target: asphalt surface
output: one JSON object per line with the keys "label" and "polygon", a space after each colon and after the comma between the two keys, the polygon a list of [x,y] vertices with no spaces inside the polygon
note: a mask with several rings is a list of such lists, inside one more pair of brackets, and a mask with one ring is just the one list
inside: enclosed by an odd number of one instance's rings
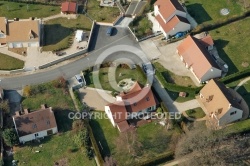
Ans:
{"label": "asphalt surface", "polygon": [[[79,74],[81,70],[87,69],[87,68],[96,64],[98,60],[106,55],[108,57],[103,60],[104,62],[109,61],[113,61],[119,58],[121,62],[131,61],[131,63],[140,64],[142,63],[142,58],[146,63],[147,59],[146,56],[141,50],[139,44],[134,40],[133,36],[129,32],[127,28],[118,28],[118,33],[113,36],[106,36],[106,32],[103,34],[107,27],[100,26],[98,32],[102,33],[96,37],[96,43],[93,51],[88,54],[88,56],[73,62],[67,64],[62,66],[57,65],[50,68],[33,72],[26,73],[26,75],[18,75],[10,77],[6,76],[0,76],[0,86],[5,89],[20,89],[26,85],[38,84],[50,81],[62,76],[66,79],[70,78],[77,74]],[[99,62],[102,63],[102,61]]]}
{"label": "asphalt surface", "polygon": [[132,0],[126,12],[126,15],[137,15],[139,12],[140,14],[140,12],[147,3],[147,1],[133,0]]}

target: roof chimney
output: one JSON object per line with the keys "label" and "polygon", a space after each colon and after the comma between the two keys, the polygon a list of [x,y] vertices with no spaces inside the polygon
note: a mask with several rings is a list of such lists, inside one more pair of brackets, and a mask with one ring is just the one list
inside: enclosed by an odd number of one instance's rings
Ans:
{"label": "roof chimney", "polygon": [[18,111],[16,111],[15,114],[15,116],[20,116],[20,112]]}
{"label": "roof chimney", "polygon": [[29,113],[29,110],[28,109],[24,109],[24,113],[27,114]]}
{"label": "roof chimney", "polygon": [[44,104],[42,104],[41,107],[41,109],[46,109],[46,105]]}
{"label": "roof chimney", "polygon": [[229,107],[227,108],[231,108],[231,103],[229,103]]}

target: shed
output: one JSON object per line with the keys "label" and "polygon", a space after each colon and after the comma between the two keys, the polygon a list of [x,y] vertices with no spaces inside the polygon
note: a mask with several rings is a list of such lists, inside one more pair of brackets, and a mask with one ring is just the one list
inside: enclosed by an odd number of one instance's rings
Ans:
{"label": "shed", "polygon": [[83,30],[77,30],[76,33],[75,38],[77,42],[81,42],[83,39],[84,34]]}

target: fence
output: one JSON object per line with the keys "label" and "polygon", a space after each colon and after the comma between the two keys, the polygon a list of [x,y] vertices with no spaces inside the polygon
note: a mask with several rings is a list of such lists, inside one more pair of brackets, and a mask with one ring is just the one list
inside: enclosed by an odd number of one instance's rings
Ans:
{"label": "fence", "polygon": [[144,40],[149,39],[149,38],[158,36],[162,34],[162,32],[157,32],[159,33],[155,33],[151,35],[138,39],[139,43],[140,42]]}
{"label": "fence", "polygon": [[134,33],[128,25],[128,28],[130,31],[132,35],[133,35],[137,42],[139,41],[135,34]]}

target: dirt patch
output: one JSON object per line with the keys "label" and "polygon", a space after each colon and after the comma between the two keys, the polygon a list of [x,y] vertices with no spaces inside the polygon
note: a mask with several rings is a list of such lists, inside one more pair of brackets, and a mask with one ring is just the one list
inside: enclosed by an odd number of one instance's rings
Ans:
{"label": "dirt patch", "polygon": [[61,159],[55,162],[54,165],[55,166],[68,166],[68,159],[64,158],[62,159]]}
{"label": "dirt patch", "polygon": [[27,52],[27,47],[24,47],[20,48],[8,48],[8,50],[17,54],[24,56],[26,56]]}
{"label": "dirt patch", "polygon": [[242,62],[242,66],[244,67],[248,67],[249,65],[249,63],[247,62]]}

